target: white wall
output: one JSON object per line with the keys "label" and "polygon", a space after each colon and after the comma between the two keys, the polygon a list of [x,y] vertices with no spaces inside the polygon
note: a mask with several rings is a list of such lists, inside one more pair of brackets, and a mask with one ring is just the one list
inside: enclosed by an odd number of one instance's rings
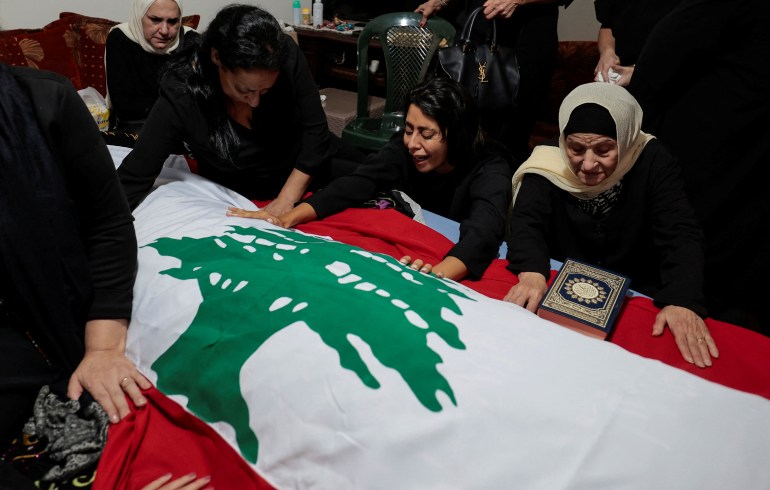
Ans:
{"label": "white wall", "polygon": [[[131,0],[0,0],[0,28],[7,29],[40,27],[58,18],[59,12],[68,11],[120,21],[128,18]],[[595,40],[598,32],[598,24],[594,18],[593,0],[575,0],[570,7],[561,11],[559,26],[559,35],[561,40]],[[201,14],[200,29],[204,29],[221,7],[233,2],[226,0],[184,0],[184,14]],[[237,2],[262,6],[279,19],[291,21],[291,0],[240,0]],[[303,6],[310,6],[310,0],[302,0]]]}

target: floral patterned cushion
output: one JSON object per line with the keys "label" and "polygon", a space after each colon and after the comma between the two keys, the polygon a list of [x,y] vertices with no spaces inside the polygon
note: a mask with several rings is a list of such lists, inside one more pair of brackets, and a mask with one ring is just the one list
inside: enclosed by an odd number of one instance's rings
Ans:
{"label": "floral patterned cushion", "polygon": [[71,53],[71,48],[73,41],[71,34],[64,26],[56,26],[52,28],[34,29],[20,29],[3,32],[0,36],[0,61],[13,66],[27,66],[56,72],[65,76],[72,82],[77,90],[83,87],[77,65]]}
{"label": "floral patterned cushion", "polygon": [[[118,21],[79,14],[71,12],[61,12],[58,19],[48,24],[41,29],[19,29],[0,32],[0,62],[16,66],[26,66],[53,71],[68,77],[77,90],[91,86],[106,96],[106,87],[104,63],[104,54],[106,39],[109,31]],[[182,22],[185,26],[197,28],[200,20],[200,15],[183,16]]]}

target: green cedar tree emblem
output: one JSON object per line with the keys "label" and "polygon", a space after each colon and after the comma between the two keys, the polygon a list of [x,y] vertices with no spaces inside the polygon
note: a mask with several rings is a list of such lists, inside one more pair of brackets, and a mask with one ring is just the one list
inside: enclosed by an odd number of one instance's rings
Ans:
{"label": "green cedar tree emblem", "polygon": [[[197,280],[203,300],[192,323],[181,336],[152,366],[158,376],[158,389],[167,394],[180,394],[188,397],[188,409],[207,422],[225,420],[235,429],[237,442],[245,458],[255,464],[258,453],[258,439],[249,426],[249,411],[240,389],[239,373],[248,358],[275,333],[301,320],[338,353],[341,366],[354,372],[367,387],[377,389],[380,385],[347,338],[353,334],[369,345],[374,356],[384,365],[399,372],[420,403],[432,412],[442,410],[435,393],[444,392],[456,406],[454,394],[448,382],[436,369],[442,358],[427,346],[427,333],[434,332],[453,348],[465,349],[455,325],[441,317],[443,307],[459,315],[461,311],[449,293],[471,299],[447,281],[413,271],[387,256],[368,252],[356,247],[288,230],[268,230],[256,228],[232,227],[232,231],[216,236],[201,238],[162,238],[148,245],[164,256],[172,256],[182,261],[181,266],[161,272],[179,280]],[[216,387],[216,397],[211,397],[211,387]]]}

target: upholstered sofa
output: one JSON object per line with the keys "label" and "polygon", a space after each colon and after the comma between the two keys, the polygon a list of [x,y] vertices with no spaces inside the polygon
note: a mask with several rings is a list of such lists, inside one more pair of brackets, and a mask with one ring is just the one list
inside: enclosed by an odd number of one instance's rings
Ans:
{"label": "upholstered sofa", "polygon": [[[77,90],[94,86],[102,95],[106,95],[104,60],[105,43],[109,30],[120,21],[87,16],[70,12],[61,12],[58,19],[41,28],[0,31],[0,62],[16,66],[26,66],[53,71],[68,76]],[[183,24],[190,27],[197,28],[200,18],[199,14],[183,17]]]}
{"label": "upholstered sofa", "polygon": [[592,81],[594,76],[593,71],[598,61],[598,50],[596,41],[561,41],[559,45],[557,63],[551,80],[546,102],[542,107],[537,121],[530,138],[530,146],[535,146],[553,138],[558,135],[558,110],[565,96],[578,85]]}

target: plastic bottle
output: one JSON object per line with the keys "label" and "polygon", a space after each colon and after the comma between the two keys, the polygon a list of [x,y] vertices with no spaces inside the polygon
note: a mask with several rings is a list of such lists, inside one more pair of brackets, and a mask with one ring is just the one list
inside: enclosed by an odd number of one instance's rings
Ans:
{"label": "plastic bottle", "polygon": [[304,25],[308,25],[308,26],[312,25],[312,19],[310,11],[310,9],[306,7],[302,9],[302,24]]}
{"label": "plastic bottle", "polygon": [[295,26],[301,24],[301,7],[300,0],[294,0],[292,5],[293,11],[293,23]]}
{"label": "plastic bottle", "polygon": [[323,26],[323,3],[319,0],[315,0],[315,2],[313,5],[313,27],[319,28]]}

